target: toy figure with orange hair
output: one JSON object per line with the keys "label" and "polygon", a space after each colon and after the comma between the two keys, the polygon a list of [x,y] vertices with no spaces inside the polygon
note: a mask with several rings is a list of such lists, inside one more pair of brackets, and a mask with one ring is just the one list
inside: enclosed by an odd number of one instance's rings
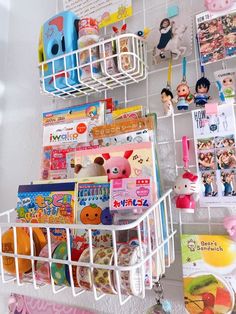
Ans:
{"label": "toy figure with orange hair", "polygon": [[191,94],[190,89],[187,83],[188,82],[182,82],[176,87],[177,94],[175,98],[175,102],[177,105],[177,109],[180,110],[188,110],[190,104],[193,103],[194,99],[194,96]]}

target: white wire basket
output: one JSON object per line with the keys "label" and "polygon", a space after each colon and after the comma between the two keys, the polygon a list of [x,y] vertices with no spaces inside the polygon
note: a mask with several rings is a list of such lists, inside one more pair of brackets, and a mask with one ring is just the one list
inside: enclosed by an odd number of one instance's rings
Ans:
{"label": "white wire basket", "polygon": [[[124,225],[96,225],[96,228],[101,231],[111,232],[113,256],[113,263],[108,265],[95,263],[93,256],[94,250],[92,233],[94,229],[95,225],[86,225],[88,236],[89,262],[72,261],[71,256],[71,232],[80,230],[85,228],[83,224],[62,225],[22,223],[10,222],[14,219],[15,209],[10,210],[0,214],[0,245],[1,279],[2,283],[8,283],[14,281],[20,286],[31,284],[35,289],[39,289],[45,285],[50,285],[54,294],[59,293],[65,289],[70,289],[73,296],[75,297],[86,291],[80,287],[75,287],[72,271],[72,266],[79,267],[88,267],[92,278],[96,269],[105,270],[112,276],[115,287],[114,293],[118,296],[121,305],[127,302],[132,296],[131,294],[125,294],[122,290],[122,274],[127,274],[136,273],[136,282],[139,286],[139,292],[138,297],[144,298],[146,289],[152,289],[153,283],[159,280],[164,274],[166,270],[175,260],[174,237],[176,232],[173,228],[172,213],[171,190],[169,190],[148,210],[134,222]],[[48,262],[51,270],[52,263],[63,264],[69,269],[70,282],[70,286],[66,285],[59,286],[55,284],[54,280],[51,272],[51,284],[39,283],[36,278],[36,265],[37,261]],[[119,232],[128,231],[137,230],[137,247],[139,252],[138,257],[135,262],[127,266],[119,263],[118,249],[120,245],[118,242]],[[67,260],[58,259],[52,258],[52,250],[50,232],[51,228],[63,228],[66,232],[67,238],[66,243],[68,256]],[[43,257],[35,256],[33,237],[33,231],[35,227],[46,229],[48,248],[48,257]],[[17,254],[17,227],[26,228],[29,230],[31,254],[27,255]],[[14,252],[5,253],[2,249],[2,234],[10,228],[13,228],[14,246]],[[19,272],[18,258],[30,260],[32,265],[32,271],[23,276]],[[14,275],[5,272],[3,265],[3,256],[14,258],[16,274]],[[91,286],[95,300],[99,300],[107,294],[101,292],[92,279]],[[144,235],[144,225],[148,226]],[[148,273],[149,280],[146,279]]]}
{"label": "white wire basket", "polygon": [[136,83],[147,78],[147,45],[144,39],[134,34],[122,34],[99,42],[84,48],[64,54],[52,59],[39,63],[40,80],[40,84],[42,92],[54,96],[62,98],[71,98],[83,96],[112,89],[134,83]]}

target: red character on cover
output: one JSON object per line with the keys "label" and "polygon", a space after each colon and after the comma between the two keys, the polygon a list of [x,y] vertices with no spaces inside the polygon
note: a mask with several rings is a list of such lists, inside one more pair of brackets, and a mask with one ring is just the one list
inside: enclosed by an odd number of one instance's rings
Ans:
{"label": "red character on cover", "polygon": [[185,173],[178,176],[175,183],[174,190],[177,196],[175,198],[176,204],[176,208],[180,210],[181,212],[190,213],[194,213],[194,211],[196,207],[196,202],[198,201],[199,195],[199,189],[198,176],[188,171],[185,171]]}

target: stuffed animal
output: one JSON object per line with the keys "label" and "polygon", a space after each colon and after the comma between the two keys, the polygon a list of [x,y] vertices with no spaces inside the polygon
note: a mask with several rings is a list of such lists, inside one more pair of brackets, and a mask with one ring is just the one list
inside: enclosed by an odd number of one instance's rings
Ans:
{"label": "stuffed animal", "polygon": [[200,189],[198,180],[198,176],[190,172],[186,171],[185,173],[178,176],[175,182],[174,191],[176,194],[175,200],[176,202],[176,208],[182,212],[187,213],[194,213],[194,212],[196,205],[196,201],[198,201],[199,197],[199,191]]}
{"label": "stuffed animal", "polygon": [[104,162],[104,160],[102,157],[98,157],[96,158],[95,158],[94,162],[86,167],[84,167],[80,164],[75,165],[75,167],[74,171],[78,178],[83,178],[101,176],[105,176],[106,174],[105,170],[103,166]]}
{"label": "stuffed animal", "polygon": [[235,0],[206,0],[204,1],[206,9],[211,12],[224,11],[228,9],[233,5],[234,1]]}
{"label": "stuffed animal", "polygon": [[128,160],[131,155],[132,155],[133,151],[134,150],[129,151],[126,151],[123,158],[118,156],[116,157],[110,157],[110,153],[105,154],[101,154],[106,161],[104,165],[105,171],[109,181],[113,179],[116,179],[129,178],[131,173],[131,168],[130,164]]}

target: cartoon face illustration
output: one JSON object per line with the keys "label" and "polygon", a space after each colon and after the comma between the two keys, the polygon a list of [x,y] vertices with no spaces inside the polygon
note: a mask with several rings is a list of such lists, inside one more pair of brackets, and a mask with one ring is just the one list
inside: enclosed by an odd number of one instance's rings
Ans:
{"label": "cartoon face illustration", "polygon": [[86,109],[86,113],[87,117],[93,118],[97,116],[97,108],[95,106],[91,106]]}
{"label": "cartoon face illustration", "polygon": [[101,219],[102,209],[95,204],[90,204],[90,205],[83,208],[80,214],[80,219],[83,224],[93,224],[97,225],[101,223]]}
{"label": "cartoon face illustration", "polygon": [[189,173],[190,174],[186,173],[188,174],[181,175],[177,177],[174,188],[174,192],[178,195],[190,195],[194,193],[197,193],[199,188],[198,186],[198,182],[197,181],[198,177],[193,174]]}
{"label": "cartoon face illustration", "polygon": [[112,215],[111,215],[109,207],[105,208],[102,212],[101,217],[101,223],[104,225],[111,225],[112,223]]}
{"label": "cartoon face illustration", "polygon": [[116,157],[110,157],[110,154],[104,154],[102,155],[106,161],[104,165],[105,170],[109,181],[113,179],[116,179],[129,178],[129,177],[131,173],[131,168],[128,158],[132,155],[133,151],[126,151],[123,158],[118,156]]}

